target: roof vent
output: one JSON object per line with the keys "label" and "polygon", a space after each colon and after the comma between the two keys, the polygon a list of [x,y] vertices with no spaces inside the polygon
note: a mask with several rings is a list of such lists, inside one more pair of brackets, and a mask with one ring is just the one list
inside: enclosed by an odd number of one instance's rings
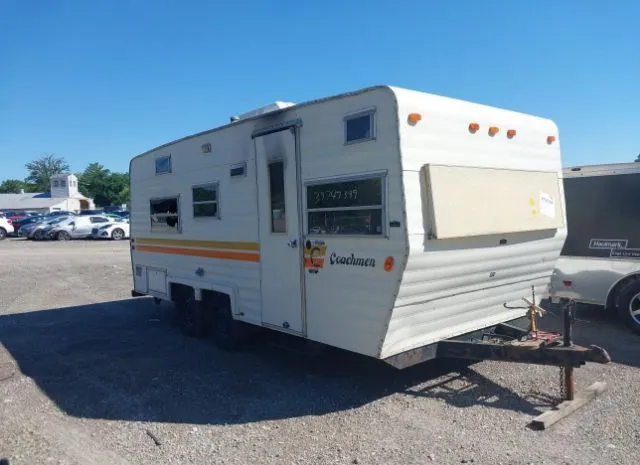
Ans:
{"label": "roof vent", "polygon": [[236,116],[231,117],[231,123],[238,120],[250,118],[293,106],[296,104],[289,102],[285,102],[277,101],[275,102],[255,109]]}

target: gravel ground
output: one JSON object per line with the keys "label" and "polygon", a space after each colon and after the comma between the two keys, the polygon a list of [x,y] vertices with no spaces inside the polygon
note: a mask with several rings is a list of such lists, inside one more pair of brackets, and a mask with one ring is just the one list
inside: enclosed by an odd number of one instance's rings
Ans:
{"label": "gravel ground", "polygon": [[[221,353],[206,341],[185,338],[173,324],[169,307],[145,299],[130,299],[131,275],[127,243],[81,241],[38,243],[12,239],[0,242],[0,457],[10,457],[11,465],[22,464],[404,464],[637,464],[640,447],[640,397],[632,393],[640,383],[640,338],[590,309],[582,309],[575,330],[577,343],[595,343],[608,349],[615,363],[607,365],[589,365],[576,370],[580,388],[600,380],[608,382],[607,393],[544,433],[526,427],[532,418],[550,407],[559,393],[559,371],[555,368],[488,362],[462,367],[432,362],[400,372],[375,361],[337,351],[313,358],[261,343],[241,353]],[[557,326],[558,320],[550,314],[541,321],[546,330]]]}

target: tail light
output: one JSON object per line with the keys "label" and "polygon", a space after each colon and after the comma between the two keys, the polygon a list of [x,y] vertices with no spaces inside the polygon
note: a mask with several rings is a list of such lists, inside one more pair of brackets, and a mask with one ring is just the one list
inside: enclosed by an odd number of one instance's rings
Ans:
{"label": "tail light", "polygon": [[572,281],[570,280],[564,280],[562,281],[564,286],[568,288],[571,288],[572,286]]}

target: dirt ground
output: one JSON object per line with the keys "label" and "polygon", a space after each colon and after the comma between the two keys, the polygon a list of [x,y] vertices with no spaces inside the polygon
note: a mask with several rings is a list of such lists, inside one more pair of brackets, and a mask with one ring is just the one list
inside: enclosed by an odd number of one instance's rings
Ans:
{"label": "dirt ground", "polygon": [[[130,299],[131,277],[128,243],[82,241],[37,243],[12,239],[0,243],[0,458],[7,457],[11,464],[398,464],[637,464],[640,450],[640,398],[634,391],[640,384],[640,338],[615,321],[604,318],[597,309],[581,309],[575,327],[575,342],[585,345],[593,343],[606,348],[615,362],[608,365],[590,364],[577,370],[577,385],[583,388],[597,380],[609,383],[603,396],[546,431],[534,431],[527,426],[532,418],[551,406],[559,394],[559,372],[557,368],[484,361],[464,368],[439,362],[428,363],[401,372],[375,361],[337,351],[316,358],[261,344],[239,353],[220,352],[209,341],[188,339],[174,326],[169,305],[156,305],[148,298]],[[559,319],[549,313],[541,322],[545,329],[559,328]]]}

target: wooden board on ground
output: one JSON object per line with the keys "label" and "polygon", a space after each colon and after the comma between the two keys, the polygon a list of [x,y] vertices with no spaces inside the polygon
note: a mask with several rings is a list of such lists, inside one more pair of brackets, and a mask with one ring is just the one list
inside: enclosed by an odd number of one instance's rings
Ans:
{"label": "wooden board on ground", "polygon": [[542,414],[535,418],[531,423],[531,427],[535,429],[546,429],[585,405],[600,395],[605,391],[607,386],[605,382],[595,382],[583,391],[577,394],[573,400],[560,403],[557,407]]}

